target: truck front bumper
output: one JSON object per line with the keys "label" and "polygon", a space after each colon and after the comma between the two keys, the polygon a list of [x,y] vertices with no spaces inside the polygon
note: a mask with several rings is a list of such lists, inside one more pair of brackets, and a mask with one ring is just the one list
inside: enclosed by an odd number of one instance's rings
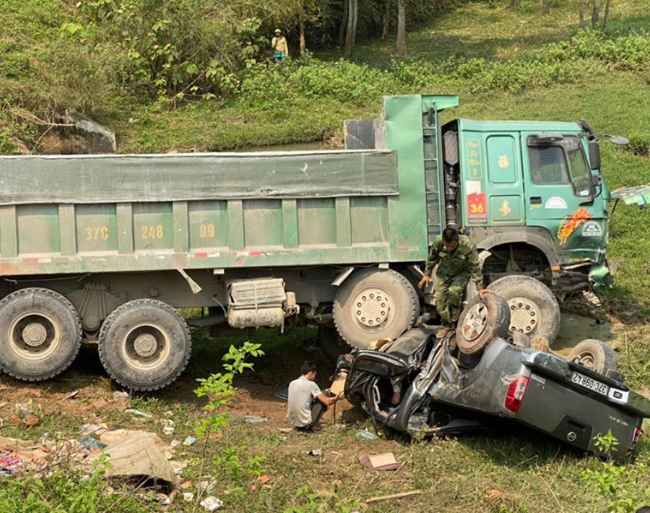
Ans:
{"label": "truck front bumper", "polygon": [[606,264],[593,265],[588,274],[590,286],[595,293],[602,293],[607,288],[611,288],[613,284],[613,279],[609,269]]}

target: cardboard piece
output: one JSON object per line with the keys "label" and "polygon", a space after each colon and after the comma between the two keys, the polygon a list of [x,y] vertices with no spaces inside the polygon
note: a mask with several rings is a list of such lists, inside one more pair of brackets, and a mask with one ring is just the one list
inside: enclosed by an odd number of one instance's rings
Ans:
{"label": "cardboard piece", "polygon": [[386,453],[384,454],[363,456],[359,458],[360,463],[365,467],[368,472],[386,470],[399,470],[403,464],[398,462],[397,461],[392,453]]}
{"label": "cardboard piece", "polygon": [[[108,456],[108,460],[111,464],[106,470],[106,477],[120,477],[143,476],[168,483],[171,489],[175,488],[179,483],[178,475],[161,450],[157,448],[149,433],[137,432],[124,439],[107,447],[103,452]],[[99,457],[99,453],[95,453],[88,459],[93,460]]]}

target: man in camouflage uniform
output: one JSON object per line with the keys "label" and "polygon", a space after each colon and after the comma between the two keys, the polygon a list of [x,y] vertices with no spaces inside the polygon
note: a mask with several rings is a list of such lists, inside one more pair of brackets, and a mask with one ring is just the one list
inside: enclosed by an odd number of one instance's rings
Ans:
{"label": "man in camouflage uniform", "polygon": [[486,291],[482,290],[482,274],[476,246],[469,237],[460,235],[455,227],[447,227],[440,236],[436,237],[431,247],[423,277],[418,286],[422,288],[430,282],[434,267],[438,265],[436,273],[436,308],[444,325],[450,327],[458,320],[462,306],[464,292],[468,283],[471,279],[476,285],[481,299]]}

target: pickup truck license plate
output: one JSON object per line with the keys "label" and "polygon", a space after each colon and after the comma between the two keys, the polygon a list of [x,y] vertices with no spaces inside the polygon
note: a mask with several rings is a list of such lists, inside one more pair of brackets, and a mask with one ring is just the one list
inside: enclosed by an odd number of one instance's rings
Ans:
{"label": "pickup truck license plate", "polygon": [[608,390],[608,386],[603,383],[581,374],[576,372],[571,372],[571,381],[583,387],[596,392],[602,395],[607,396]]}

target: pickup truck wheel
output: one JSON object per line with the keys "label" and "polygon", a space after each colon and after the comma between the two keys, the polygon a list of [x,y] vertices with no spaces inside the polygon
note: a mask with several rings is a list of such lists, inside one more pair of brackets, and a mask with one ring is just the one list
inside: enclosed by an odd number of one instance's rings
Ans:
{"label": "pickup truck wheel", "polygon": [[139,299],[127,303],[114,310],[106,319],[101,329],[99,337],[99,354],[101,362],[111,378],[127,388],[136,391],[150,391],[160,389],[175,381],[185,368],[189,360],[191,352],[191,336],[186,322],[172,307],[161,301],[145,299]]}
{"label": "pickup truck wheel", "polygon": [[469,302],[461,314],[456,331],[456,341],[459,349],[463,354],[470,355],[478,354],[495,338],[506,338],[508,334],[508,329],[510,322],[510,312],[507,302],[497,294],[487,293],[482,300],[478,295]]}
{"label": "pickup truck wheel", "polygon": [[560,309],[557,300],[549,288],[538,280],[527,276],[516,275],[500,278],[489,285],[489,290],[504,298],[508,303],[510,310],[510,331],[522,333],[530,337],[541,336],[547,339],[552,346],[560,328]]}
{"label": "pickup truck wheel", "polygon": [[9,376],[26,381],[40,381],[54,377],[67,369],[77,356],[81,346],[82,332],[80,318],[74,306],[63,296],[49,289],[37,288],[28,288],[14,292],[0,301],[0,366]]}
{"label": "pickup truck wheel", "polygon": [[412,285],[404,276],[393,270],[380,270],[374,268],[358,271],[350,276],[341,286],[335,295],[333,312],[335,325],[343,340],[355,347],[366,350],[374,340],[387,338],[396,339],[415,324],[419,311],[419,303],[416,291]]}
{"label": "pickup truck wheel", "polygon": [[617,371],[618,367],[617,356],[613,349],[603,342],[595,339],[586,339],[575,346],[569,355],[568,360],[579,364],[589,369],[604,375],[606,374],[608,370]]}

